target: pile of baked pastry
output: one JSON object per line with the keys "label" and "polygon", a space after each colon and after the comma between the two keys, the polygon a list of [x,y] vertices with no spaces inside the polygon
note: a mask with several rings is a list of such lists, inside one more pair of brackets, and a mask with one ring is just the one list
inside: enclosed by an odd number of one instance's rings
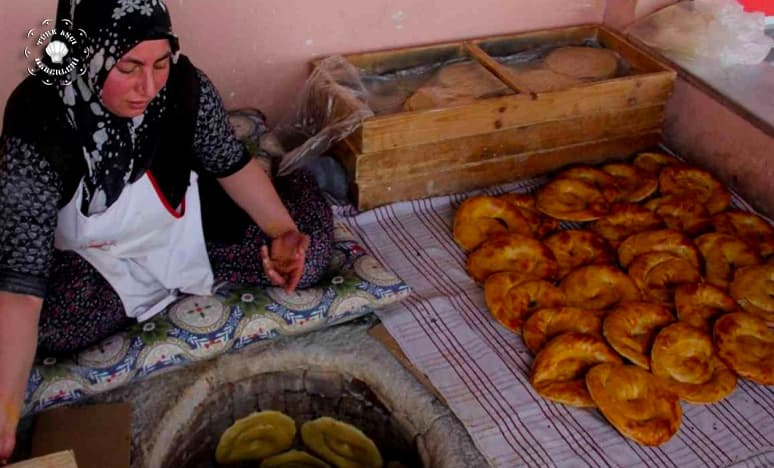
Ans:
{"label": "pile of baked pastry", "polygon": [[[639,153],[631,163],[571,167],[559,173],[533,195],[509,193],[501,196],[475,196],[463,202],[454,215],[454,239],[468,252],[467,269],[471,277],[484,286],[487,309],[501,325],[520,335],[534,356],[530,378],[533,388],[544,398],[578,407],[596,407],[623,435],[645,445],[661,445],[679,430],[682,412],[679,400],[701,405],[720,401],[735,390],[737,375],[764,385],[774,385],[774,311],[774,228],[767,221],[751,213],[729,209],[731,194],[712,174],[662,153]],[[574,222],[580,229],[560,230],[560,221]]]}

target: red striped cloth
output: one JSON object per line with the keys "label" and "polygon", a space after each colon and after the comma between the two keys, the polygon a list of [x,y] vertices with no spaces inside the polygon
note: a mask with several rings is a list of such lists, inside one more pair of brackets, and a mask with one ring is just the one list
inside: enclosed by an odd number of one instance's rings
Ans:
{"label": "red striped cloth", "polygon": [[[661,448],[644,447],[622,437],[596,410],[578,409],[550,402],[537,395],[530,386],[528,378],[532,357],[519,337],[500,327],[488,314],[481,289],[465,273],[465,256],[450,235],[454,210],[467,194],[394,204],[359,214],[352,207],[338,209],[336,215],[348,225],[379,260],[390,267],[414,289],[414,293],[401,303],[377,312],[385,325],[417,368],[427,375],[442,394],[492,466],[575,466],[584,467],[649,466],[685,467],[702,466],[774,466],[774,389],[741,380],[735,392],[721,403],[708,406],[683,405],[684,415],[680,432]],[[528,191],[540,185],[540,179],[488,190],[491,195],[505,191]],[[751,209],[740,199],[734,196],[734,203],[744,209]]]}

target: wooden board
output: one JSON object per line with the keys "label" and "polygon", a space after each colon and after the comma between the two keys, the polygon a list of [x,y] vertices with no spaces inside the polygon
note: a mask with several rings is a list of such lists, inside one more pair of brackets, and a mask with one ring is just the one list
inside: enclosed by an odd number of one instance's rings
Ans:
{"label": "wooden board", "polygon": [[460,192],[535,176],[549,172],[571,164],[581,163],[594,164],[614,159],[623,159],[632,153],[657,145],[661,140],[661,131],[652,131],[639,134],[588,142],[551,149],[498,157],[492,160],[469,164],[432,173],[423,173],[418,176],[392,179],[385,178],[382,182],[362,183],[355,182],[352,187],[352,195],[356,200],[359,209],[366,210],[396,201],[409,200]]}
{"label": "wooden board", "polygon": [[12,464],[7,466],[6,468],[78,468],[73,451],[63,451]]}

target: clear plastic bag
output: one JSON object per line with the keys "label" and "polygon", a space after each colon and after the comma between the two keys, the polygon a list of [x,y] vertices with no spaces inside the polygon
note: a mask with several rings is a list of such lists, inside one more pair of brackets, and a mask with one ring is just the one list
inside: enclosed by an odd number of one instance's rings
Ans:
{"label": "clear plastic bag", "polygon": [[[332,56],[319,62],[305,83],[294,109],[271,133],[262,138],[262,147],[276,156],[281,155],[278,170],[278,175],[284,175],[311,163],[313,159],[322,155],[335,143],[345,138],[356,130],[364,119],[374,115],[367,103],[367,93],[360,78],[358,70],[341,56]],[[332,90],[330,87],[342,87],[346,89]]]}
{"label": "clear plastic bag", "polygon": [[774,39],[765,35],[765,17],[763,13],[749,13],[735,0],[696,0],[681,2],[662,9],[636,22],[628,31],[630,35],[678,60],[697,62],[708,65],[752,65],[761,63],[774,45]]}

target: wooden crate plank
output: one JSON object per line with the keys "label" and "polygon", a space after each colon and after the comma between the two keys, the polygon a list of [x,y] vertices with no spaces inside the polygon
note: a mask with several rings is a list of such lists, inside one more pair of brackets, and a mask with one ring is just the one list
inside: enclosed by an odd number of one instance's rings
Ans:
{"label": "wooden crate plank", "polygon": [[422,198],[460,192],[544,174],[570,164],[581,163],[592,164],[614,159],[621,159],[635,152],[654,146],[661,141],[661,133],[657,131],[643,133],[589,142],[547,150],[504,156],[492,160],[450,168],[450,170],[393,180],[385,179],[382,183],[364,184],[356,184],[358,209],[366,210],[396,201]]}
{"label": "wooden crate plank", "polygon": [[357,183],[368,183],[434,172],[477,162],[488,161],[503,155],[523,153],[560,147],[567,145],[660,129],[662,123],[664,104],[654,106],[599,113],[574,119],[551,121],[533,125],[513,128],[485,134],[453,139],[411,147],[358,155],[353,154],[352,148],[340,148],[337,154]]}
{"label": "wooden crate plank", "polygon": [[651,74],[625,77],[554,92],[537,94],[537,99],[533,99],[528,95],[512,95],[484,100],[463,106],[403,113],[371,118],[363,123],[360,149],[362,154],[440,141],[453,137],[461,137],[487,133],[502,129],[555,120],[572,118],[604,111],[632,108],[665,102],[672,91],[674,76],[670,71]]}
{"label": "wooden crate plank", "polygon": [[603,46],[617,52],[639,73],[644,73],[671,72],[676,79],[676,72],[666,63],[656,58],[656,56],[635,45],[616,32],[601,25],[598,31],[597,38]]}

